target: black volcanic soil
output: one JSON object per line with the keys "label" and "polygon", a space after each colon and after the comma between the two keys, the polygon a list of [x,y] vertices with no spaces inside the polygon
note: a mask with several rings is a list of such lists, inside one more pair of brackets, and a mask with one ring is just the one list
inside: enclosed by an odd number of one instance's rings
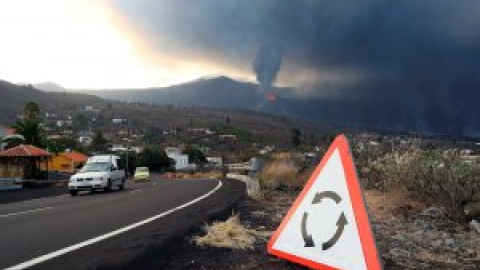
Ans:
{"label": "black volcanic soil", "polygon": [[[307,269],[307,268],[281,260],[268,254],[266,248],[268,239],[265,239],[257,241],[253,250],[237,250],[225,248],[199,247],[192,243],[190,240],[193,235],[203,234],[199,228],[198,228],[178,242],[169,246],[165,252],[159,256],[155,263],[156,269],[183,270],[204,270],[223,269],[227,270],[264,269],[288,270]],[[268,231],[274,231],[283,217],[277,216],[279,211],[287,210],[291,202],[291,198],[284,199],[271,201],[260,201],[249,198],[246,198],[236,206],[235,210],[240,216],[242,222],[247,228],[258,229]]]}
{"label": "black volcanic soil", "polygon": [[[475,233],[467,224],[457,224],[445,218],[435,206],[428,206],[413,200],[406,194],[387,194],[375,191],[366,191],[364,195],[371,215],[371,221],[377,244],[377,248],[385,270],[416,269],[451,269],[478,270],[480,265],[480,235]],[[202,231],[198,228],[188,235],[184,236],[175,243],[171,244],[162,254],[158,254],[154,265],[156,269],[164,269],[181,270],[185,269],[202,270],[217,270],[230,269],[234,270],[259,269],[294,270],[307,268],[275,258],[266,252],[266,248],[268,239],[260,239],[255,245],[254,250],[236,250],[225,248],[197,247],[191,241],[193,235],[201,235]],[[243,225],[248,228],[273,232],[277,227],[290,207],[296,195],[278,192],[270,195],[261,200],[245,199],[236,206],[236,210]]]}

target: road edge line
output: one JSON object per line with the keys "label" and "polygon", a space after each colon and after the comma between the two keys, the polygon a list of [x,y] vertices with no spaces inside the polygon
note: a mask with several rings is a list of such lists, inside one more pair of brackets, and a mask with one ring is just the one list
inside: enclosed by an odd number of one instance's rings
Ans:
{"label": "road edge line", "polygon": [[220,189],[223,185],[221,181],[217,179],[218,183],[217,186],[213,189],[201,196],[195,199],[176,207],[164,212],[138,222],[116,230],[93,238],[73,245],[41,256],[19,264],[7,268],[4,270],[20,270],[25,269],[60,256],[107,239],[149,223],[183,209],[207,198]]}

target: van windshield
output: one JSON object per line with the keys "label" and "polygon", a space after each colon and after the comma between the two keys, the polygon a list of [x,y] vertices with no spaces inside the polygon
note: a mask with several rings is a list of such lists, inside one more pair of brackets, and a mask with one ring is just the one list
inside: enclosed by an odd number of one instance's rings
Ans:
{"label": "van windshield", "polygon": [[82,172],[95,172],[108,171],[110,170],[109,163],[105,162],[94,162],[92,163],[88,163],[79,171]]}

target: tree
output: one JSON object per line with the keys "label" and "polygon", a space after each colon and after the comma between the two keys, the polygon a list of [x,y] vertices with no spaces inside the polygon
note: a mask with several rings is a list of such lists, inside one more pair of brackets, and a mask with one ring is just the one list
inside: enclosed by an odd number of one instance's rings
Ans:
{"label": "tree", "polygon": [[39,147],[43,147],[45,143],[45,133],[43,129],[40,125],[40,121],[36,119],[26,118],[22,120],[18,120],[15,124],[11,125],[11,128],[15,129],[16,132],[21,135],[25,138],[25,143],[33,145]]}
{"label": "tree", "polygon": [[40,117],[40,109],[38,105],[34,102],[27,102],[25,105],[23,112],[24,118],[27,119],[34,120],[38,120]]}
{"label": "tree", "polygon": [[91,148],[95,151],[101,152],[106,150],[107,138],[106,140],[103,136],[103,134],[101,131],[97,131],[94,136],[92,140]]}
{"label": "tree", "polygon": [[237,158],[239,162],[246,162],[250,160],[254,157],[258,156],[258,152],[253,148],[243,148],[238,151],[236,151],[237,155]]}
{"label": "tree", "polygon": [[150,170],[160,172],[164,170],[165,169],[169,169],[173,166],[172,161],[171,161],[163,150],[156,148],[151,148],[147,147],[140,153],[139,158],[139,166],[147,166]]}
{"label": "tree", "polygon": [[301,132],[298,128],[294,128],[291,130],[292,134],[292,143],[294,147],[298,147],[301,143],[301,138],[300,140]]}
{"label": "tree", "polygon": [[[119,155],[121,158],[121,160],[124,160],[127,172],[129,173],[127,174],[133,175],[136,167],[140,166],[139,163],[139,155],[134,151],[128,150],[128,154],[127,155],[127,151],[120,153]],[[127,166],[128,163],[128,168]],[[128,158],[128,162],[127,160]]]}
{"label": "tree", "polygon": [[81,152],[85,152],[79,146],[77,142],[74,138],[61,138],[57,139],[53,139],[47,140],[46,144],[49,151],[50,152],[52,152],[56,154],[66,151],[67,149],[74,150]]}
{"label": "tree", "polygon": [[182,154],[188,155],[191,163],[199,164],[203,164],[208,162],[202,151],[198,149],[189,147],[182,151]]}
{"label": "tree", "polygon": [[75,117],[75,122],[77,127],[81,129],[86,129],[88,127],[90,119],[86,115],[82,113],[78,113]]}

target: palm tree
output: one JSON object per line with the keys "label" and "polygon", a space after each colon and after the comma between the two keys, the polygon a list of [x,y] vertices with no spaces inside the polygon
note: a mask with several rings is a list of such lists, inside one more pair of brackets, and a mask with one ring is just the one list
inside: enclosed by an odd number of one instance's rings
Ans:
{"label": "palm tree", "polygon": [[43,147],[45,142],[44,137],[44,131],[40,124],[39,120],[27,118],[20,121],[20,120],[11,126],[18,134],[22,135],[25,139],[25,143],[33,145],[39,147]]}

